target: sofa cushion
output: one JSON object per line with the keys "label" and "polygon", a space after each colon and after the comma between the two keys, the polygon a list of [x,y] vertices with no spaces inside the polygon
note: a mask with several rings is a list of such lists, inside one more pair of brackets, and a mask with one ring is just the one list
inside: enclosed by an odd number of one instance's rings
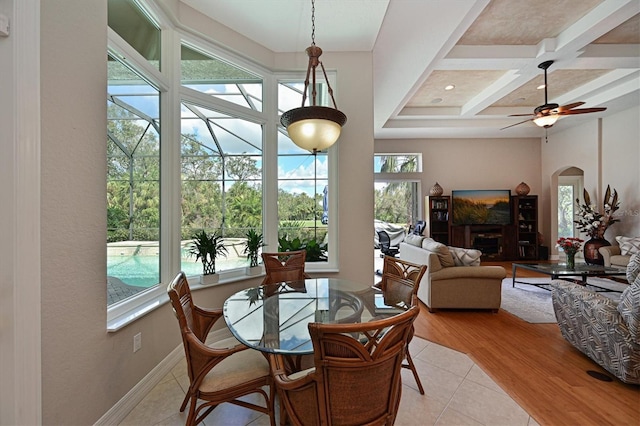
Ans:
{"label": "sofa cushion", "polygon": [[626,277],[629,284],[632,284],[640,274],[640,253],[635,253],[629,260],[627,266],[626,273]]}
{"label": "sofa cushion", "polygon": [[420,248],[425,237],[418,235],[413,234],[409,234],[405,237],[404,242],[405,242],[412,245]]}
{"label": "sofa cushion", "polygon": [[637,276],[634,282],[623,292],[619,303],[617,307],[618,311],[626,324],[631,336],[635,336],[636,343],[640,343],[640,276]]}
{"label": "sofa cushion", "polygon": [[640,237],[631,237],[617,236],[616,239],[620,248],[621,255],[629,255],[634,254],[640,252]]}
{"label": "sofa cushion", "polygon": [[436,254],[440,262],[443,267],[452,267],[456,265],[451,254],[447,246],[434,240],[430,238],[424,238],[422,242],[422,248]]}
{"label": "sofa cushion", "polygon": [[482,253],[480,250],[472,249],[468,249],[457,247],[448,246],[448,248],[456,266],[479,266],[481,262],[481,257]]}

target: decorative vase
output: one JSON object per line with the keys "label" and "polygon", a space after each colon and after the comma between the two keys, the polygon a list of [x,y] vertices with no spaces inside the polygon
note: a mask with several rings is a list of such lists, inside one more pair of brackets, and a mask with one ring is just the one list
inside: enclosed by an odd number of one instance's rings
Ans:
{"label": "decorative vase", "polygon": [[575,252],[566,252],[566,265],[568,269],[574,269],[575,267]]}
{"label": "decorative vase", "polygon": [[517,195],[522,196],[526,196],[530,192],[530,188],[525,182],[521,182],[516,188],[515,190]]}
{"label": "decorative vase", "polygon": [[441,196],[443,193],[443,188],[436,182],[434,186],[430,189],[430,196]]}
{"label": "decorative vase", "polygon": [[611,246],[610,242],[603,238],[592,238],[584,243],[584,256],[586,264],[597,265],[604,265],[604,260],[602,256],[599,252],[599,248],[605,246]]}

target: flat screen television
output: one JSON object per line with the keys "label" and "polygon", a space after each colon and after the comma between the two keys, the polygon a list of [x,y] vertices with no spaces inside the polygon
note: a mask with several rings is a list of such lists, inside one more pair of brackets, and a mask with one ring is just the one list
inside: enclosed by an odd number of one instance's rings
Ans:
{"label": "flat screen television", "polygon": [[453,225],[507,225],[512,223],[511,212],[511,198],[510,190],[452,190],[452,205]]}

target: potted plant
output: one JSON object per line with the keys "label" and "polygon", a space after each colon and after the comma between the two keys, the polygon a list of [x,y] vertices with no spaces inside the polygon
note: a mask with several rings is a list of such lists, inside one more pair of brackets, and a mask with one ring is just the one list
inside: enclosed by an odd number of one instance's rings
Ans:
{"label": "potted plant", "polygon": [[265,245],[263,239],[263,233],[258,233],[253,229],[249,229],[245,235],[246,239],[245,243],[245,247],[243,253],[246,254],[247,258],[250,262],[249,266],[246,270],[248,275],[256,275],[261,272],[261,268],[258,266],[259,254],[260,249]]}
{"label": "potted plant", "polygon": [[193,241],[190,250],[190,254],[196,256],[196,261],[201,260],[203,265],[203,273],[201,279],[201,284],[211,284],[218,281],[218,276],[216,273],[216,268],[215,261],[218,256],[226,256],[228,252],[224,245],[222,237],[218,233],[208,234],[204,229],[193,236]]}

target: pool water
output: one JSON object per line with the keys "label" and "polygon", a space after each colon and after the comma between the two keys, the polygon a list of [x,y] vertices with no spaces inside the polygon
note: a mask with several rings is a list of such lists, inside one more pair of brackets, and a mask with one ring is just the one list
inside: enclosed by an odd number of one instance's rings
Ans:
{"label": "pool water", "polygon": [[[117,278],[128,285],[145,288],[151,287],[159,283],[159,256],[150,256],[132,255],[130,256],[107,256],[107,275],[113,277]],[[216,266],[218,271],[227,270],[247,266],[247,262],[245,258],[223,259],[216,260]],[[182,270],[188,275],[197,275],[202,274],[202,262],[196,262],[192,259],[183,259],[181,265]]]}

